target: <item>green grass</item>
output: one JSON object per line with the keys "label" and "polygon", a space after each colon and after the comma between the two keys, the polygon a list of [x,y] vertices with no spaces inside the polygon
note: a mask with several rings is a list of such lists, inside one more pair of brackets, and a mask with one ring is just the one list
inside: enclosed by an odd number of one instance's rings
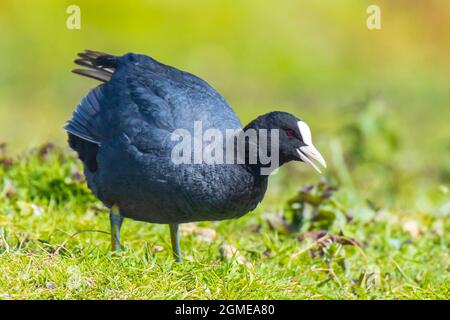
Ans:
{"label": "green grass", "polygon": [[[0,298],[22,299],[37,298],[221,298],[398,299],[449,298],[450,136],[448,121],[450,114],[450,79],[445,71],[450,68],[447,14],[450,8],[449,1],[410,1],[407,6],[393,1],[378,1],[382,11],[382,30],[370,31],[366,28],[366,9],[373,1],[255,0],[237,2],[230,6],[229,1],[183,0],[133,1],[124,6],[122,1],[109,1],[107,7],[100,1],[76,0],[82,11],[82,29],[76,31],[65,28],[67,6],[73,1],[21,1],[1,0],[0,8],[0,142],[8,141],[8,153],[0,144]],[[110,253],[108,213],[86,188],[79,161],[68,150],[45,148],[30,150],[48,140],[64,145],[67,136],[62,128],[80,100],[98,82],[84,80],[70,73],[76,52],[90,48],[119,55],[130,51],[148,54],[161,61],[193,73],[208,81],[230,102],[244,124],[259,115],[274,110],[291,112],[311,125],[315,143],[327,161],[326,178],[339,188],[331,198],[320,202],[317,213],[303,218],[297,230],[279,219],[267,218],[268,213],[282,213],[291,219],[299,200],[298,189],[307,184],[317,185],[318,177],[311,169],[297,163],[287,165],[271,178],[265,199],[255,211],[238,220],[198,224],[183,235],[181,243],[185,264],[175,264],[171,256],[168,227],[125,220],[123,231],[124,251],[119,258]],[[237,248],[241,256],[231,262],[221,257],[220,249],[225,243]],[[215,231],[216,236],[209,242],[203,238]],[[354,239],[360,246],[346,244],[345,239]],[[328,233],[328,238],[320,239],[319,229]]]}
{"label": "green grass", "polygon": [[[179,264],[172,259],[168,226],[125,220],[122,236],[125,249],[118,257],[110,252],[109,222],[106,209],[90,194],[80,173],[80,165],[73,154],[60,149],[46,146],[9,159],[3,152],[0,167],[0,298],[13,299],[449,299],[449,214],[416,210],[405,213],[347,203],[344,190],[339,190],[331,197],[336,216],[326,228],[329,236],[319,239],[315,223],[304,223],[298,232],[288,232],[268,226],[266,210],[270,209],[282,211],[283,206],[275,200],[280,198],[279,190],[289,198],[294,197],[298,186],[281,188],[283,176],[274,176],[267,198],[258,209],[240,219],[220,222],[200,223],[184,232],[181,242],[185,263]],[[221,248],[225,243],[239,249],[240,258],[227,259],[221,256]],[[357,241],[360,246],[339,241],[340,236]],[[353,219],[342,219],[342,212],[351,215]]]}

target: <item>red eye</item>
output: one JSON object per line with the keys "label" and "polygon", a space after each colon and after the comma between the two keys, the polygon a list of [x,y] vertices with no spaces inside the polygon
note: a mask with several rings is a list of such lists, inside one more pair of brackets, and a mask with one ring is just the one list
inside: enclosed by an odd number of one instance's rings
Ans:
{"label": "red eye", "polygon": [[289,137],[293,137],[295,135],[294,132],[295,131],[290,130],[286,130],[286,132],[288,136]]}

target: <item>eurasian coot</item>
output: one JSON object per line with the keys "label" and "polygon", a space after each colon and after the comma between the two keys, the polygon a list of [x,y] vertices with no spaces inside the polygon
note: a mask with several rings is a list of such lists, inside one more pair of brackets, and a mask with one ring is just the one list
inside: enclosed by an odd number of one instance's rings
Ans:
{"label": "eurasian coot", "polygon": [[[272,112],[258,117],[243,128],[238,118],[222,96],[203,80],[191,74],[160,63],[148,56],[131,53],[119,56],[87,50],[74,62],[86,68],[72,72],[104,82],[89,92],[79,105],[66,126],[69,144],[78,154],[83,163],[88,186],[99,199],[110,209],[112,250],[120,251],[120,233],[123,217],[155,223],[169,224],[174,255],[181,262],[178,232],[178,224],[187,222],[236,218],[254,210],[265,194],[269,173],[276,167],[293,160],[306,162],[320,172],[312,159],[326,167],[324,159],[313,145],[308,125],[291,114],[283,112]],[[223,135],[225,143],[216,145],[211,153],[212,138],[201,142],[195,132],[200,124],[205,135],[210,128]],[[174,132],[193,134],[185,141],[195,146],[177,153],[173,150],[179,147],[181,134],[174,136]],[[249,133],[253,130],[258,135],[260,131],[266,134],[266,140],[252,140]],[[213,161],[208,161],[200,157],[207,149],[213,157]],[[226,146],[236,147],[243,140],[242,148],[230,153]],[[222,162],[217,159],[225,153],[229,158]],[[227,136],[228,129],[234,131],[235,135]],[[264,143],[267,153],[261,152]],[[275,161],[268,164],[267,157]],[[235,137],[247,136],[240,140]]]}

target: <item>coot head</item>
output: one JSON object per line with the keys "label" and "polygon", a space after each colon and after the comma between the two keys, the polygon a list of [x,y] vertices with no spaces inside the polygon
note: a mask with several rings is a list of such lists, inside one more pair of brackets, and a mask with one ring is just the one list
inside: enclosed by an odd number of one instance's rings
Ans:
{"label": "coot head", "polygon": [[326,167],[326,162],[320,153],[313,144],[311,130],[307,123],[287,112],[274,111],[259,117],[245,128],[265,129],[269,130],[269,135],[271,130],[277,129],[279,137],[279,157],[280,165],[290,161],[299,161],[304,162],[313,167],[316,171],[321,172],[315,161],[324,167]]}

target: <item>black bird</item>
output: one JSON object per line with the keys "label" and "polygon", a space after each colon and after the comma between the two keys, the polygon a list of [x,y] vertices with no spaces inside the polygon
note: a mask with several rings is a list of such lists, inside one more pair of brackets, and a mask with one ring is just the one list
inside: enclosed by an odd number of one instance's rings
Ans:
{"label": "black bird", "polygon": [[[274,137],[271,130],[278,129],[278,166],[293,160],[306,162],[320,172],[312,159],[326,167],[325,161],[312,143],[310,130],[307,124],[289,113],[273,112],[260,116],[243,128],[235,113],[222,96],[203,80],[191,74],[163,64],[145,55],[129,53],[122,56],[115,56],[101,52],[85,50],[74,63],[87,68],[72,70],[78,74],[104,82],[90,91],[80,103],[65,127],[70,147],[76,151],[84,166],[85,175],[90,189],[110,210],[112,250],[120,251],[120,233],[123,217],[154,223],[169,224],[174,255],[177,260],[181,261],[178,230],[178,225],[185,222],[220,220],[239,217],[255,209],[264,196],[267,186],[268,176],[260,171],[268,166],[258,151],[262,148],[258,141],[256,148],[256,161],[250,162],[250,139],[244,139],[245,154],[240,162],[228,163],[175,163],[171,154],[177,142],[171,136],[176,129],[183,129],[192,134],[196,123],[202,123],[203,130],[215,129],[222,133],[231,128],[240,134],[263,129],[269,130],[270,138]],[[208,146],[202,145],[200,152]],[[232,157],[240,157],[233,152]]]}

